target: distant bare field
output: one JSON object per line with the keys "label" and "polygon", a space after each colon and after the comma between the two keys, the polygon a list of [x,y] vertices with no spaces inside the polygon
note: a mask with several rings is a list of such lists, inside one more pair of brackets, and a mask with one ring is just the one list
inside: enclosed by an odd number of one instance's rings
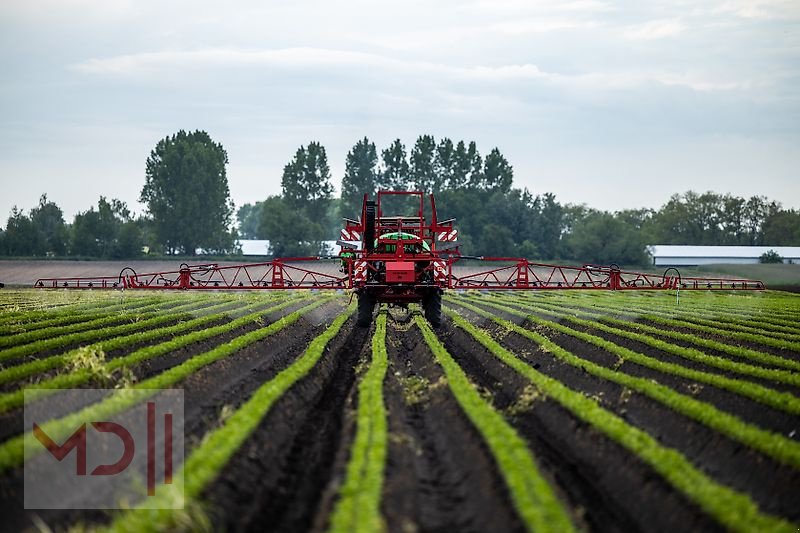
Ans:
{"label": "distant bare field", "polygon": [[[142,273],[178,270],[186,260],[130,261],[95,261],[45,260],[0,261],[0,282],[8,286],[32,286],[39,278],[117,276],[123,268],[131,267],[138,273]],[[337,261],[319,261],[321,262],[295,263],[298,266],[333,275],[339,275],[339,265]],[[464,275],[491,268],[487,267],[464,266],[456,267],[455,271],[460,275]],[[212,262],[221,266],[242,264],[242,261],[208,261],[198,258],[193,264]],[[491,265],[495,267],[500,265]]]}

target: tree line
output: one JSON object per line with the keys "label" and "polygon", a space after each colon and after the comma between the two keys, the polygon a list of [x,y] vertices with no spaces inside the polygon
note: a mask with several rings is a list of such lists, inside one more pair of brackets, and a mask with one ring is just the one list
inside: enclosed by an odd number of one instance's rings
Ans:
{"label": "tree line", "polygon": [[551,192],[534,195],[530,191],[513,187],[513,168],[497,147],[483,157],[475,142],[436,140],[430,135],[420,135],[409,151],[399,138],[381,151],[366,137],[358,141],[347,154],[339,198],[334,198],[325,148],[316,142],[300,147],[283,171],[282,194],[268,197],[265,201],[241,206],[237,212],[240,233],[247,238],[270,239],[275,254],[284,256],[325,254],[322,241],[336,239],[342,218],[358,218],[364,193],[373,197],[377,190],[418,190],[435,193],[440,218],[457,218],[462,254],[587,261],[597,263],[648,264],[648,244],[728,245],[800,245],[800,212],[782,209],[780,204],[761,196],[743,198],[727,194],[687,192],[673,195],[660,209],[630,209],[611,213],[583,205],[561,204]]}
{"label": "tree line", "polygon": [[[408,150],[399,138],[380,150],[366,137],[357,141],[346,156],[339,198],[335,195],[326,149],[317,141],[299,147],[283,169],[280,193],[239,207],[235,213],[239,228],[234,228],[234,207],[230,197],[226,172],[227,152],[204,131],[178,132],[159,141],[145,162],[145,181],[139,197],[148,210],[136,218],[120,200],[102,198],[67,224],[60,208],[43,194],[38,205],[26,213],[14,206],[0,237],[0,254],[7,256],[63,256],[119,259],[150,255],[193,255],[198,251],[219,255],[237,252],[236,238],[269,239],[274,256],[323,255],[334,252],[324,247],[324,241],[337,239],[342,217],[358,218],[364,193],[373,197],[377,190],[418,190],[435,193],[440,218],[457,218],[462,253],[550,260],[571,260],[598,263],[647,264],[647,244],[800,245],[800,214],[762,196],[743,198],[727,194],[686,192],[672,196],[660,209],[630,209],[611,213],[580,205],[559,203],[552,193],[535,194],[513,186],[514,169],[497,147],[482,155],[475,142],[421,135]],[[386,206],[386,212],[404,208],[399,203]]]}

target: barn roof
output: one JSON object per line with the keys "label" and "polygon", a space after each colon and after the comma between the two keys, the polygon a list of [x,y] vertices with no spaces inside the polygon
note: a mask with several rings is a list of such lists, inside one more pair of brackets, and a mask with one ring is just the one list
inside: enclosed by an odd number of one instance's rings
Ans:
{"label": "barn roof", "polygon": [[676,257],[699,258],[703,257],[722,258],[756,258],[770,250],[775,250],[782,258],[800,258],[800,247],[778,246],[705,246],[683,245],[652,245],[649,247],[652,257]]}

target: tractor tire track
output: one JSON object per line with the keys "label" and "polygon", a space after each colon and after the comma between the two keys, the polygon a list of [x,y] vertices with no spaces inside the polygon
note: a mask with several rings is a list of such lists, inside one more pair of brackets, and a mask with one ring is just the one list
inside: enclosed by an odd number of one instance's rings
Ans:
{"label": "tractor tire track", "polygon": [[204,490],[203,498],[209,503],[214,528],[220,530],[253,531],[305,531],[323,522],[330,505],[329,486],[336,481],[333,476],[342,457],[342,450],[348,448],[353,436],[352,421],[349,417],[355,394],[355,367],[361,355],[369,349],[370,331],[355,327],[351,317],[344,329],[331,343],[310,373],[281,396],[233,458],[225,467],[215,482]]}

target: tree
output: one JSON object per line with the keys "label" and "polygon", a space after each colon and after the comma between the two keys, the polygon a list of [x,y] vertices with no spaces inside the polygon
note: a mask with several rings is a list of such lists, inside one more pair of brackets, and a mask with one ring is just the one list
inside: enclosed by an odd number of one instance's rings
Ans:
{"label": "tree", "polygon": [[410,154],[409,177],[414,189],[427,193],[437,193],[441,188],[441,182],[436,172],[434,161],[436,152],[436,146],[435,139],[430,135],[421,135],[417,140]]}
{"label": "tree", "polygon": [[367,137],[358,141],[347,155],[346,162],[345,174],[342,180],[340,211],[341,217],[352,218],[358,218],[361,212],[363,198],[364,194],[374,197],[378,182],[378,175],[377,171],[378,159],[375,144],[370,142]]}
{"label": "tree", "polygon": [[456,161],[456,182],[457,186],[465,186],[476,189],[480,188],[483,181],[483,161],[474,141],[471,141],[467,148],[462,140],[457,144],[455,157]]}
{"label": "tree", "polygon": [[179,252],[193,256],[198,248],[209,251],[224,252],[234,248],[234,234],[230,229],[234,206],[230,198],[226,170],[228,159],[227,154],[222,145],[213,141],[205,131],[186,132],[182,130],[158,142],[146,161],[146,180],[139,199],[147,205],[149,213],[153,220],[156,237],[169,253]]}
{"label": "tree", "polygon": [[125,203],[113,198],[109,203],[102,195],[98,202],[98,209],[91,208],[87,211],[76,215],[72,226],[71,253],[75,255],[116,259],[138,257],[142,252],[143,237],[139,227],[133,219]]}
{"label": "tree", "polygon": [[766,219],[763,225],[763,243],[766,245],[779,246],[800,246],[800,211],[790,210],[781,210],[773,213]]}
{"label": "tree", "polygon": [[536,246],[541,258],[552,259],[561,256],[561,237],[564,230],[566,215],[564,207],[556,201],[556,196],[550,192],[543,195],[537,195],[533,202],[532,208],[534,212],[534,221],[531,228],[531,233],[534,238],[533,242]]}
{"label": "tree", "polygon": [[291,208],[304,210],[307,215],[314,218],[325,211],[333,190],[330,180],[330,172],[325,149],[319,142],[310,142],[307,148],[300,146],[297,151],[294,158],[284,168],[282,179],[283,198]]}
{"label": "tree", "polygon": [[304,210],[297,210],[281,196],[271,196],[264,201],[261,216],[260,234],[270,240],[271,253],[275,257],[290,257],[314,255],[325,253],[322,247],[324,232],[322,225],[308,217]]}
{"label": "tree", "polygon": [[456,153],[453,143],[448,137],[440,141],[436,148],[434,163],[434,169],[438,182],[438,186],[434,192],[450,188],[457,188],[463,186],[463,180],[460,185],[456,183]]}
{"label": "tree", "polygon": [[763,264],[776,264],[783,263],[783,258],[779,254],[779,253],[774,250],[770,249],[759,257],[759,262]]}
{"label": "tree", "polygon": [[407,190],[409,183],[409,165],[407,159],[405,147],[398,138],[387,149],[382,150],[382,157],[383,167],[380,173],[378,188],[385,190]]}
{"label": "tree", "polygon": [[780,210],[779,205],[774,202],[770,202],[765,196],[752,196],[746,203],[744,209],[744,224],[747,230],[748,242],[745,244],[754,245],[760,244],[763,240],[763,235],[762,231],[765,221],[769,218],[771,214]]}
{"label": "tree", "polygon": [[745,229],[743,224],[745,215],[745,199],[728,194],[722,198],[722,205],[723,211],[720,219],[722,230],[724,234],[724,243],[731,245],[745,244]]}
{"label": "tree", "polygon": [[506,159],[500,152],[498,148],[494,148],[486,157],[484,161],[484,165],[483,174],[480,187],[486,190],[506,192],[510,190],[513,180],[513,169]]}
{"label": "tree", "polygon": [[261,223],[261,215],[264,202],[257,202],[253,204],[246,203],[237,210],[236,215],[238,222],[238,231],[241,238],[248,239],[257,239],[261,237],[259,231]]}
{"label": "tree", "polygon": [[40,233],[44,247],[43,252],[47,255],[63,255],[66,253],[68,238],[68,232],[63,217],[63,212],[56,204],[48,200],[46,193],[40,197],[39,204],[36,208],[31,209],[30,216],[30,220],[35,231]]}
{"label": "tree", "polygon": [[568,238],[573,258],[582,261],[600,264],[606,264],[615,263],[625,265],[637,265],[646,264],[648,260],[646,245],[639,232],[626,226],[624,222],[608,212],[593,212],[578,222]]}
{"label": "tree", "polygon": [[44,255],[47,246],[43,236],[36,228],[29,217],[24,214],[21,210],[14,206],[8,219],[3,238],[3,243],[4,253],[9,256],[31,256]]}

